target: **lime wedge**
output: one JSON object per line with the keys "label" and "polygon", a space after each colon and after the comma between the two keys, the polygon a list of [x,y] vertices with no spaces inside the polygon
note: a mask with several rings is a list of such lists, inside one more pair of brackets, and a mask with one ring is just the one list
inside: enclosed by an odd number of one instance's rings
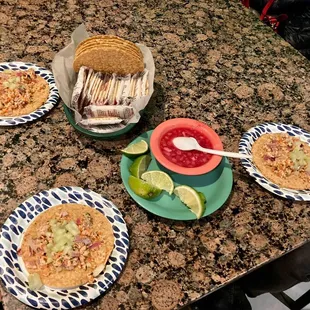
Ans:
{"label": "lime wedge", "polygon": [[201,192],[197,192],[203,204],[204,203],[205,204],[206,203],[206,199],[205,195]]}
{"label": "lime wedge", "polygon": [[128,180],[128,184],[135,194],[145,199],[151,199],[156,197],[160,195],[162,191],[162,190],[147,183],[131,175]]}
{"label": "lime wedge", "polygon": [[147,171],[142,174],[141,179],[154,186],[162,190],[168,191],[167,192],[171,195],[173,192],[174,188],[174,184],[171,178],[167,173],[160,171]]}
{"label": "lime wedge", "polygon": [[132,175],[138,178],[142,177],[141,176],[147,169],[151,160],[151,156],[149,155],[142,155],[135,159],[131,166],[130,166],[129,170]]}
{"label": "lime wedge", "polygon": [[175,195],[179,197],[182,202],[196,215],[197,219],[201,218],[205,211],[206,207],[200,196],[200,195],[197,191],[190,187],[185,185],[177,186],[174,190]]}
{"label": "lime wedge", "polygon": [[141,155],[147,152],[148,150],[148,145],[146,141],[144,140],[142,140],[136,143],[132,144],[131,144],[121,151],[123,154],[131,156],[136,155]]}

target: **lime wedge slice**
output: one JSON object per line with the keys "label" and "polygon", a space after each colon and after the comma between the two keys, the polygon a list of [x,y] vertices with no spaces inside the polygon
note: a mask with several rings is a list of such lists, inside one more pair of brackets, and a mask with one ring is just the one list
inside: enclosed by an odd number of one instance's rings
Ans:
{"label": "lime wedge slice", "polygon": [[205,204],[206,203],[206,199],[205,195],[201,192],[197,192],[203,204],[204,203]]}
{"label": "lime wedge slice", "polygon": [[170,176],[166,173],[161,171],[147,171],[142,174],[141,179],[154,186],[162,190],[163,190],[167,191],[170,195],[172,194],[174,189],[174,185],[173,181]]}
{"label": "lime wedge slice", "polygon": [[197,191],[190,187],[185,185],[177,186],[174,190],[175,195],[179,197],[182,202],[196,215],[197,219],[201,218],[205,211],[206,207],[200,195]]}
{"label": "lime wedge slice", "polygon": [[160,195],[162,191],[162,190],[147,183],[131,175],[128,180],[128,184],[135,194],[145,199],[149,199],[148,200],[156,197]]}
{"label": "lime wedge slice", "polygon": [[147,169],[151,160],[151,156],[149,155],[142,155],[135,159],[131,166],[130,166],[129,170],[132,175],[138,178],[142,177],[141,176]]}
{"label": "lime wedge slice", "polygon": [[123,154],[131,156],[134,155],[141,155],[147,152],[148,150],[148,145],[146,141],[144,140],[142,140],[136,143],[132,144],[131,144],[121,151]]}

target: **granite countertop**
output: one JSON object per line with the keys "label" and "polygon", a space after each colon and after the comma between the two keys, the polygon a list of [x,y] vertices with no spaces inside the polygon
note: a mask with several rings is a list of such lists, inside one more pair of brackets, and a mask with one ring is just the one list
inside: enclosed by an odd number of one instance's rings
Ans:
{"label": "granite countertop", "polygon": [[[127,193],[121,181],[119,166],[121,156],[119,151],[140,133],[153,128],[165,119],[180,117],[190,117],[207,123],[219,134],[226,150],[237,151],[239,139],[244,132],[258,123],[272,121],[294,124],[310,131],[309,116],[310,107],[309,62],[262,23],[236,0],[183,1],[179,0],[163,1],[128,0],[82,1],[71,0],[59,1],[1,0],[0,21],[0,61],[21,61],[32,62],[50,68],[54,54],[69,43],[72,31],[83,21],[90,33],[114,34],[147,45],[152,50],[156,65],[155,92],[139,125],[117,141],[94,141],[80,135],[68,124],[61,104],[40,121],[14,128],[0,129],[0,221],[1,225],[15,207],[26,198],[38,191],[64,185],[87,187],[110,198],[120,209],[127,223],[131,240],[130,254],[123,274],[107,294],[85,308],[90,309],[168,309],[179,308],[257,267],[301,245],[309,239],[310,224],[308,203],[297,203],[276,197],[262,188],[250,178],[237,159],[232,161],[234,178],[233,191],[227,203],[214,214],[198,221],[182,222],[167,220],[150,214],[136,204]],[[3,309],[29,309],[2,288]]]}

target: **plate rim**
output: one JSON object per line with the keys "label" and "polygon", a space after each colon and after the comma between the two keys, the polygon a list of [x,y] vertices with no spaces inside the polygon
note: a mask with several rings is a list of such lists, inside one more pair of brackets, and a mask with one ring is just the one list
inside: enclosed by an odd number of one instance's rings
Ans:
{"label": "plate rim", "polygon": [[[0,127],[8,127],[15,126],[28,123],[28,122],[32,122],[42,117],[51,111],[57,104],[60,98],[58,90],[55,81],[53,73],[48,69],[31,62],[13,61],[7,62],[0,62],[0,66],[6,66],[18,67],[21,71],[25,71],[25,69],[20,69],[19,67],[24,66],[28,66],[26,67],[32,68],[36,71],[41,71],[41,74],[47,74],[48,78],[44,78],[48,84],[49,88],[49,95],[46,101],[40,107],[33,111],[27,114],[18,116],[0,116]],[[5,71],[0,67],[0,68],[0,72]],[[48,81],[48,79],[52,79],[52,81]],[[41,75],[36,73],[36,75],[42,76]]]}
{"label": "plate rim", "polygon": [[[303,129],[297,126],[292,124],[288,124],[272,122],[265,122],[256,125],[252,127],[243,134],[239,142],[239,152],[248,155],[252,155],[252,152],[251,152],[253,144],[258,138],[264,134],[269,133],[289,133],[291,129],[295,136],[302,137],[304,142],[310,146],[310,133]],[[270,192],[274,194],[283,198],[298,201],[310,201],[310,190],[297,190],[285,188],[279,186],[268,179],[261,173],[251,160],[247,159],[241,159],[241,163],[249,175],[261,186]],[[247,137],[251,137],[252,140],[255,139],[254,141],[249,141]],[[251,148],[247,148],[246,144],[250,144]],[[261,132],[263,127],[267,132]],[[303,136],[305,134],[309,135],[309,137]],[[301,132],[297,134],[296,131]],[[283,129],[281,131],[279,127]]]}
{"label": "plate rim", "polygon": [[[42,303],[36,302],[37,306],[29,302],[29,296],[32,301],[41,297],[55,300],[57,296],[59,305],[58,309],[72,309],[86,304],[85,302],[89,303],[103,294],[109,289],[121,274],[125,266],[129,254],[130,244],[129,235],[127,225],[120,210],[116,206],[110,199],[92,190],[83,188],[76,186],[62,186],[40,191],[29,197],[17,206],[9,215],[1,228],[0,235],[0,261],[3,263],[0,267],[0,276],[2,283],[8,292],[20,301],[29,306],[42,309],[51,309],[47,302],[44,307]],[[18,235],[19,242],[7,241],[3,242],[3,235],[4,231],[13,234],[12,229],[8,230],[3,229],[4,226],[8,227],[12,222],[10,218],[14,214],[19,214],[16,226],[18,226],[18,221],[21,221],[21,217],[25,220],[17,211],[21,210],[25,212],[25,204],[29,207],[28,214],[32,212],[28,204],[31,199],[37,200],[33,197],[41,197],[53,192],[57,194],[56,190],[60,190],[67,194],[75,192],[81,195],[85,193],[93,198],[100,198],[101,207],[96,204],[91,205],[84,201],[84,205],[100,209],[111,208],[112,213],[121,218],[122,222],[118,224],[124,227],[122,231],[118,225],[117,230],[112,226],[116,225],[108,219],[111,224],[114,236],[114,247],[107,263],[106,266],[115,264],[114,260],[111,259],[118,246],[115,242],[120,239],[115,237],[115,233],[121,234],[124,239],[127,239],[128,244],[125,244],[122,262],[117,275],[113,272],[115,279],[108,278],[104,278],[106,271],[99,276],[94,283],[87,283],[71,289],[56,289],[47,287],[42,290],[36,291],[32,291],[25,285],[18,284],[24,289],[25,293],[16,290],[14,295],[11,291],[11,286],[6,284],[4,280],[4,269],[12,269],[5,260],[4,251],[16,251],[19,247],[25,231],[37,216],[54,206],[62,204],[65,198],[60,199],[63,200],[57,204],[46,205],[46,208],[41,206],[46,202],[42,200],[40,207],[42,210],[35,209],[38,213],[31,218],[28,216],[29,221],[23,227],[23,231]],[[87,291],[86,296],[79,296],[79,301],[75,301],[79,304],[72,305],[67,302],[70,308],[63,306],[62,301],[65,297],[69,298],[70,294],[84,289]],[[96,286],[92,291],[92,295],[88,295],[89,288]],[[17,278],[21,281],[26,281],[20,278],[15,273],[12,277]],[[18,255],[11,263],[19,262]],[[54,292],[53,297],[49,296],[48,292]],[[103,286],[99,284],[100,280],[107,282],[107,284],[102,282]],[[4,244],[10,242],[10,248]],[[82,203],[73,201],[65,203]],[[24,271],[20,268],[20,272],[24,274]],[[14,249],[13,244],[18,248]],[[18,269],[14,264],[14,269]],[[47,295],[44,297],[40,293]],[[63,295],[65,291],[67,295]]]}
{"label": "plate rim", "polygon": [[[191,217],[189,216],[188,218],[184,219],[175,218],[169,217],[164,216],[155,211],[151,210],[147,208],[133,197],[128,189],[128,185],[123,181],[124,179],[124,173],[122,167],[124,165],[124,161],[128,160],[126,156],[124,155],[123,154],[120,163],[121,177],[125,188],[129,196],[140,206],[145,210],[155,215],[166,219],[180,221],[193,221],[197,220],[197,219],[194,214],[192,214],[189,210],[189,215],[191,215]],[[229,182],[230,184],[227,190],[227,196],[224,200],[223,203],[212,212],[201,217],[201,219],[205,217],[209,216],[219,210],[228,200],[231,194],[233,187],[233,173],[231,165],[229,161],[225,156],[225,161],[229,164],[231,173],[229,174],[230,178]],[[150,136],[153,131],[154,130],[149,130],[147,131],[142,133],[134,139],[128,143],[128,145],[132,143],[138,139],[143,139],[142,135],[146,133],[149,137],[150,140]],[[216,169],[221,165],[221,161],[220,164],[214,169]],[[152,155],[155,161],[156,160],[153,154]],[[151,150],[149,147],[149,151],[151,152]],[[151,203],[151,200],[147,201]],[[186,177],[190,177],[185,175],[184,175]],[[201,174],[200,176],[197,177],[201,177]]]}

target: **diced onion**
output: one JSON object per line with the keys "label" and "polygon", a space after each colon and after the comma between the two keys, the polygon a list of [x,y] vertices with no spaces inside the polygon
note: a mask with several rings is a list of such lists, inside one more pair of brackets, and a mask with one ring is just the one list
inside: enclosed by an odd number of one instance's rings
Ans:
{"label": "diced onion", "polygon": [[93,276],[96,277],[103,271],[105,266],[103,265],[105,264],[101,264],[99,265],[95,268],[93,272]]}
{"label": "diced onion", "polygon": [[43,286],[43,282],[42,284],[40,277],[38,273],[32,273],[34,274],[29,274],[28,278],[29,288],[31,290],[38,290]]}

